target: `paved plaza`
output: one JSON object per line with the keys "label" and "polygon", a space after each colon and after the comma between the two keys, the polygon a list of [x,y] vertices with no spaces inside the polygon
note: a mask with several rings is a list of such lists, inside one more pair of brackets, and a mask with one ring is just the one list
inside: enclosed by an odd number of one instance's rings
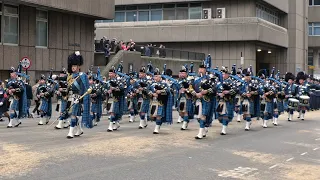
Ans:
{"label": "paved plaza", "polygon": [[[38,119],[26,119],[19,128],[6,129],[7,122],[0,122],[0,179],[26,180],[30,179],[93,180],[97,179],[128,180],[173,179],[177,180],[248,179],[270,180],[301,179],[316,180],[320,179],[320,112],[308,112],[305,121],[297,120],[290,122],[286,121],[285,117],[281,117],[277,128],[270,123],[268,128],[264,129],[261,126],[261,121],[253,121],[252,129],[248,132],[244,131],[244,122],[239,123],[234,120],[230,125],[225,136],[220,135],[221,126],[216,120],[209,131],[209,136],[205,139],[195,141],[194,137],[198,132],[198,122],[192,121],[189,126],[189,131],[180,131],[180,123],[162,127],[159,135],[153,135],[154,123],[150,123],[146,129],[138,130],[139,122],[129,123],[129,118],[125,116],[118,131],[111,133],[107,132],[108,123],[105,116],[99,125],[92,129],[84,129],[84,135],[70,140],[66,138],[68,129],[57,130],[53,126],[37,126]],[[178,117],[175,111],[173,116]]]}

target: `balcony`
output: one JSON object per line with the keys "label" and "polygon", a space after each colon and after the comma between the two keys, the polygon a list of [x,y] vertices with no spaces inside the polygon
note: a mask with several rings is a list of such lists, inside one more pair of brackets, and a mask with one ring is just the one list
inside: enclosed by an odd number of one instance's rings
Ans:
{"label": "balcony", "polygon": [[271,23],[262,19],[255,17],[242,17],[240,18],[212,19],[208,20],[204,19],[194,20],[154,21],[136,22],[108,23],[96,23],[96,32],[97,38],[101,38],[104,36],[125,40],[131,39],[133,36],[136,42],[181,42],[230,41],[260,41],[287,48],[288,46],[288,36],[287,29]]}

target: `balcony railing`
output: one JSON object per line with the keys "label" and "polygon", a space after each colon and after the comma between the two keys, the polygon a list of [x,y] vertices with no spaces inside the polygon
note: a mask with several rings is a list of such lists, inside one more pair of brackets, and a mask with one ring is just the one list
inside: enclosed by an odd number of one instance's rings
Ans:
{"label": "balcony railing", "polygon": [[[135,45],[135,51],[140,52],[142,56],[156,57],[165,58],[177,59],[190,60],[203,60],[205,59],[205,55],[204,53],[192,52],[188,51],[178,50],[167,48],[163,48],[151,46],[147,47],[148,46],[139,45]],[[96,41],[95,44],[95,52],[104,52],[103,44],[98,41]],[[114,49],[110,52],[115,52],[115,47]]]}

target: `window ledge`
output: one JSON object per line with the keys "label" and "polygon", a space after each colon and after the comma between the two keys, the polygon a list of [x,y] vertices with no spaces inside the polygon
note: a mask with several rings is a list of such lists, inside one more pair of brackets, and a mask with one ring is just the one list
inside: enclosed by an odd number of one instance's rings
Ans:
{"label": "window ledge", "polygon": [[47,46],[35,46],[35,48],[45,49],[49,49],[48,48]]}
{"label": "window ledge", "polygon": [[3,43],[3,45],[10,46],[20,46],[17,44],[7,43]]}

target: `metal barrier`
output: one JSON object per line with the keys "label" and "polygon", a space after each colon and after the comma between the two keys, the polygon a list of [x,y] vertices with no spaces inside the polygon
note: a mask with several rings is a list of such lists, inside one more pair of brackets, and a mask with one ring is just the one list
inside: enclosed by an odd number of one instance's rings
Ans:
{"label": "metal barrier", "polygon": [[[141,53],[142,56],[156,57],[165,58],[179,59],[188,60],[203,60],[206,58],[204,53],[200,53],[187,51],[178,50],[167,48],[162,48],[150,46],[149,47],[140,45],[135,45],[135,50]],[[103,43],[98,40],[96,40],[95,43],[95,52],[104,52],[104,47]],[[113,51],[115,51],[115,48],[113,48]]]}

